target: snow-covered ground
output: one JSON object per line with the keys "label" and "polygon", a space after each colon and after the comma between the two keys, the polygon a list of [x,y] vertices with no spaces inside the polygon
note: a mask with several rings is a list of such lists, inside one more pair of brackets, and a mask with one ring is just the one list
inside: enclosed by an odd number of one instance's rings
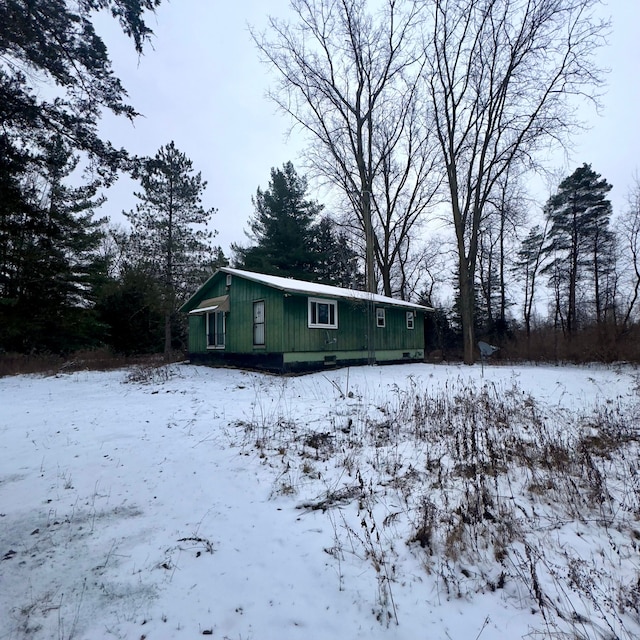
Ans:
{"label": "snow-covered ground", "polygon": [[294,378],[192,366],[64,374],[53,377],[23,376],[0,378],[0,639],[184,639],[205,635],[228,640],[367,639],[630,638],[640,638],[640,472],[638,466],[638,377],[633,367],[540,367],[421,365],[338,369]]}

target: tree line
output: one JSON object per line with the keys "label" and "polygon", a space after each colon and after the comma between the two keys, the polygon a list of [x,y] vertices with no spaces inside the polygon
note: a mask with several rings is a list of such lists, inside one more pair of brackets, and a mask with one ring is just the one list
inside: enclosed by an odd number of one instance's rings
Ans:
{"label": "tree line", "polygon": [[[141,55],[152,32],[146,22],[161,0],[1,0],[0,15],[0,349],[60,353],[104,344],[120,352],[169,351],[184,345],[184,321],[176,310],[216,267],[224,265],[378,292],[435,306],[432,347],[458,349],[466,362],[473,362],[478,336],[505,341],[521,330],[526,343],[541,328],[572,340],[587,327],[611,328],[620,337],[636,325],[640,275],[638,248],[640,188],[631,192],[628,210],[612,222],[609,183],[587,163],[562,180],[539,213],[524,189],[531,171],[543,171],[537,153],[551,142],[565,143],[578,126],[572,111],[577,97],[596,101],[603,77],[593,58],[609,26],[594,15],[595,0],[435,0],[429,4],[415,0],[292,0],[289,20],[271,19],[264,33],[252,32],[255,44],[277,79],[270,96],[310,138],[304,157],[307,174],[331,187],[331,211],[308,196],[309,182],[290,162],[272,170],[267,188],[257,188],[245,244],[233,244],[228,258],[215,243],[214,210],[202,205],[206,182],[173,141],[161,146],[154,157],[136,158],[98,136],[101,110],[132,119],[137,116],[110,64],[106,47],[92,26],[96,11],[109,10]],[[99,213],[104,191],[124,171],[140,182],[136,208],[125,213],[129,228],[113,228]],[[444,222],[448,231],[433,232],[434,224]],[[454,291],[450,304],[443,292]]]}
{"label": "tree line", "polygon": [[487,232],[491,210],[498,208],[506,215],[517,176],[540,167],[538,152],[552,143],[564,143],[576,128],[575,100],[596,100],[603,79],[594,57],[607,36],[608,24],[596,17],[594,0],[438,0],[426,3],[419,0],[292,0],[292,19],[271,18],[267,30],[252,35],[265,61],[278,77],[270,96],[312,140],[306,157],[316,173],[331,182],[344,199],[346,216],[366,244],[367,287],[404,298],[417,293],[423,271],[415,267],[431,260],[422,241],[428,216],[446,220],[452,232],[458,324],[463,340],[463,357],[468,364],[475,360],[477,326],[482,310],[478,303],[480,249],[490,242]]}

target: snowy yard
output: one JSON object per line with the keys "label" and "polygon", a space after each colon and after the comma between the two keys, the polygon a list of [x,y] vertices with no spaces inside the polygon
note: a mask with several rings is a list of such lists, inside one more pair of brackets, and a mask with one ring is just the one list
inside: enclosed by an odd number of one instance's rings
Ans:
{"label": "snowy yard", "polygon": [[52,377],[24,376],[0,378],[0,640],[121,638],[129,640],[210,637],[233,640],[385,639],[640,638],[640,408],[637,371],[630,367],[484,367],[426,364],[334,370],[294,378],[191,366],[65,374]]}

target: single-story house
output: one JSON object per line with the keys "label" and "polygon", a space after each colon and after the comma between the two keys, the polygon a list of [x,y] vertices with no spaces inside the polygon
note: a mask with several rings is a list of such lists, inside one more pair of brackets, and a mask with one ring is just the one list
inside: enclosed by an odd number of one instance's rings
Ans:
{"label": "single-story house", "polygon": [[262,369],[277,372],[316,370],[329,366],[420,361],[424,359],[424,316],[433,309],[418,304],[360,291],[224,267],[215,272],[181,308],[189,317],[188,351],[191,363],[224,364]]}

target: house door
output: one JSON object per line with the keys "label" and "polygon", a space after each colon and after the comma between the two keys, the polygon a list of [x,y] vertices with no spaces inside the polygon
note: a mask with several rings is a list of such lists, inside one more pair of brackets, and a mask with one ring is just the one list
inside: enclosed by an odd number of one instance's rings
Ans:
{"label": "house door", "polygon": [[206,314],[207,322],[207,347],[221,349],[225,347],[225,313],[222,311],[215,311]]}
{"label": "house door", "polygon": [[265,305],[264,300],[253,302],[253,346],[265,346]]}

